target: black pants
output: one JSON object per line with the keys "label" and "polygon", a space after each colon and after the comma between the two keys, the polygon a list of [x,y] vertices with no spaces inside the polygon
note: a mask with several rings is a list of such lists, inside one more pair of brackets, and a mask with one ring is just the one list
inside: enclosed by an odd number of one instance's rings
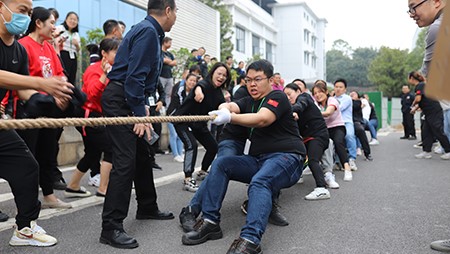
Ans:
{"label": "black pants", "polygon": [[[133,125],[121,125],[115,126],[111,125],[106,127],[106,132],[111,142],[113,159],[112,160],[113,167],[110,174],[110,178],[102,214],[102,226],[103,230],[123,229],[123,220],[127,217],[131,195],[132,183],[134,180],[138,206],[137,211],[138,214],[146,214],[158,210],[156,190],[154,185],[153,172],[150,163],[151,159],[149,151],[149,145],[143,138],[139,138],[133,131]],[[122,85],[113,81],[109,83],[104,92],[102,98],[103,115],[110,117],[126,116],[131,114],[130,107],[126,104]]]}
{"label": "black pants", "polygon": [[345,140],[346,131],[345,126],[338,126],[336,127],[330,128],[328,129],[330,138],[333,140],[335,147],[335,151],[343,167],[345,163],[348,163],[349,159],[346,149],[346,145]]}
{"label": "black pants", "polygon": [[0,161],[1,165],[0,170],[0,177],[6,180],[9,184],[12,191],[17,209],[16,222],[19,230],[25,227],[30,227],[30,222],[37,219],[39,215],[41,204],[38,198],[39,167],[31,152],[23,141],[15,131],[11,130],[4,131],[0,130]]}
{"label": "black pants", "polygon": [[416,133],[414,119],[414,115],[408,112],[403,112],[402,115],[403,122],[402,122],[404,129],[404,137],[408,137],[413,136],[411,137],[416,137]]}
{"label": "black pants", "polygon": [[76,54],[74,59],[70,58],[70,55],[68,51],[62,50],[61,50],[60,54],[62,59],[65,70],[68,76],[68,82],[74,85],[76,84],[76,79],[77,67],[78,61],[77,63],[77,58]]}
{"label": "black pants", "polygon": [[305,143],[307,149],[308,161],[309,168],[310,168],[316,183],[316,186],[326,188],[326,183],[324,178],[324,174],[321,165],[320,167],[320,162],[322,158],[323,154],[329,143],[329,138],[316,138],[311,140],[310,140]]}
{"label": "black pants", "polygon": [[39,165],[39,184],[42,189],[43,195],[45,196],[53,194],[53,187],[54,177],[53,179],[54,162],[57,156],[57,151],[56,149],[58,141],[57,138],[58,133],[58,129],[36,129],[18,130],[17,133],[22,137],[26,144],[29,148],[36,159]]}
{"label": "black pants", "polygon": [[423,151],[427,152],[431,152],[433,141],[434,143],[435,137],[439,141],[446,154],[450,152],[450,143],[447,137],[444,133],[443,128],[443,114],[442,109],[438,111],[430,112],[425,112],[425,119],[422,128],[423,147]]}
{"label": "black pants", "polygon": [[77,130],[81,133],[83,141],[85,154],[80,160],[77,165],[77,169],[84,173],[91,169],[91,177],[95,176],[95,174],[99,173],[100,163],[101,158],[103,153],[103,159],[104,161],[112,163],[112,156],[110,140],[107,136],[105,128],[106,127],[100,126],[97,127],[84,127],[84,131],[82,127],[77,127]]}
{"label": "black pants", "polygon": [[360,140],[364,153],[364,154],[366,157],[370,155],[371,153],[369,142],[366,135],[365,128],[363,124],[359,122],[354,122],[354,126],[355,132],[356,137]]}
{"label": "black pants", "polygon": [[218,149],[218,145],[215,139],[212,135],[205,124],[195,124],[191,125],[183,123],[179,124],[175,124],[175,128],[177,133],[179,137],[182,141],[184,145],[185,152],[183,170],[185,174],[185,177],[191,177],[194,171],[198,152],[198,147],[197,140],[203,145],[206,150],[202,161],[201,170],[207,171],[209,167],[214,159],[217,153]]}

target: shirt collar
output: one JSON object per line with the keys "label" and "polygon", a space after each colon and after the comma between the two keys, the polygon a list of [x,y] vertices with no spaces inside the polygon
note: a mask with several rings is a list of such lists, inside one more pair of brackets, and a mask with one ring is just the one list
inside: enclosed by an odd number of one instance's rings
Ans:
{"label": "shirt collar", "polygon": [[146,19],[151,22],[157,31],[158,35],[158,37],[160,40],[160,42],[162,42],[165,36],[165,32],[163,30],[161,26],[156,20],[156,19],[149,15],[144,19]]}

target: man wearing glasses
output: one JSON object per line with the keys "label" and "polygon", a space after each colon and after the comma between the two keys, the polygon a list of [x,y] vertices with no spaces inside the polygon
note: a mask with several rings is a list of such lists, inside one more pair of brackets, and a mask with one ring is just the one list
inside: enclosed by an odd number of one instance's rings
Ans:
{"label": "man wearing glasses", "polygon": [[[426,46],[425,47],[425,53],[423,63],[421,70],[425,77],[429,76],[428,75],[429,69],[440,25],[441,25],[443,17],[443,11],[446,4],[446,0],[408,0],[408,5],[409,9],[407,12],[411,18],[415,20],[416,24],[421,28],[424,27],[428,27],[425,39]],[[446,252],[450,252],[450,239],[444,240],[436,241],[431,243],[431,248],[440,251]]]}

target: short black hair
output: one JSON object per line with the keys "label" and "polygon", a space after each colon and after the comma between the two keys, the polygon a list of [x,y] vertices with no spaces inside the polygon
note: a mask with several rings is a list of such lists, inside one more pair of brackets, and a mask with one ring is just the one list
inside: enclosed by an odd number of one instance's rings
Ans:
{"label": "short black hair", "polygon": [[346,89],[347,87],[347,81],[345,79],[341,78],[340,78],[336,80],[333,85],[334,85],[339,82],[342,82],[344,85]]}
{"label": "short black hair", "polygon": [[189,52],[191,52],[191,54],[196,51],[199,51],[197,49],[193,49]]}
{"label": "short black hair", "polygon": [[147,7],[147,11],[149,15],[154,14],[158,15],[162,15],[163,14],[166,7],[170,7],[171,9],[175,9],[176,5],[175,4],[175,0],[149,0],[148,3]]}
{"label": "short black hair", "polygon": [[290,83],[286,85],[283,90],[286,90],[284,89],[289,88],[295,91],[299,91],[301,89],[294,83]]}
{"label": "short black hair", "polygon": [[119,22],[117,20],[111,19],[109,19],[105,21],[103,25],[103,29],[105,36],[111,34],[113,32],[114,28],[119,28]]}
{"label": "short black hair", "polygon": [[120,20],[116,21],[121,25],[125,27],[123,28],[126,28],[126,24],[122,21]]}
{"label": "short black hair", "polygon": [[35,31],[36,29],[36,21],[39,20],[42,22],[44,22],[49,19],[52,14],[50,10],[46,8],[42,7],[34,7],[33,10],[31,17],[31,21],[27,30],[25,34],[27,35]]}
{"label": "short black hair", "polygon": [[230,56],[227,56],[226,59],[227,60],[234,57]]}
{"label": "short black hair", "polygon": [[199,65],[196,64],[192,65],[189,69],[189,73],[191,73],[195,71],[201,72],[201,69]]}
{"label": "short black hair", "polygon": [[247,68],[246,74],[249,70],[262,71],[263,71],[267,78],[271,78],[274,74],[274,68],[272,64],[269,61],[262,59],[251,63]]}
{"label": "short black hair", "polygon": [[65,19],[63,23],[62,23],[64,27],[68,32],[69,30],[69,28],[66,22],[67,18],[71,15],[73,14],[77,17],[78,21],[77,26],[70,31],[70,32],[75,33],[75,32],[79,32],[79,16],[76,12],[72,11],[68,12]]}
{"label": "short black hair", "polygon": [[165,38],[164,36],[163,43],[168,43],[166,42],[172,41],[172,38],[167,36]]}
{"label": "short black hair", "polygon": [[237,79],[237,84],[240,84],[242,80],[245,80],[246,75],[245,74],[241,74]]}

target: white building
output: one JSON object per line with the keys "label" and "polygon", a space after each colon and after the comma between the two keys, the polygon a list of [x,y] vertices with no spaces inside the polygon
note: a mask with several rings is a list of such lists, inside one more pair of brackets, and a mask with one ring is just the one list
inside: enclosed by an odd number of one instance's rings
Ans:
{"label": "white building", "polygon": [[257,54],[273,63],[276,71],[288,82],[296,78],[301,78],[308,82],[326,78],[325,32],[326,20],[317,17],[305,2],[283,3],[278,3],[274,0],[223,0],[224,4],[227,5],[233,17],[234,33],[232,38],[234,45],[233,57],[236,62],[251,58]]}

